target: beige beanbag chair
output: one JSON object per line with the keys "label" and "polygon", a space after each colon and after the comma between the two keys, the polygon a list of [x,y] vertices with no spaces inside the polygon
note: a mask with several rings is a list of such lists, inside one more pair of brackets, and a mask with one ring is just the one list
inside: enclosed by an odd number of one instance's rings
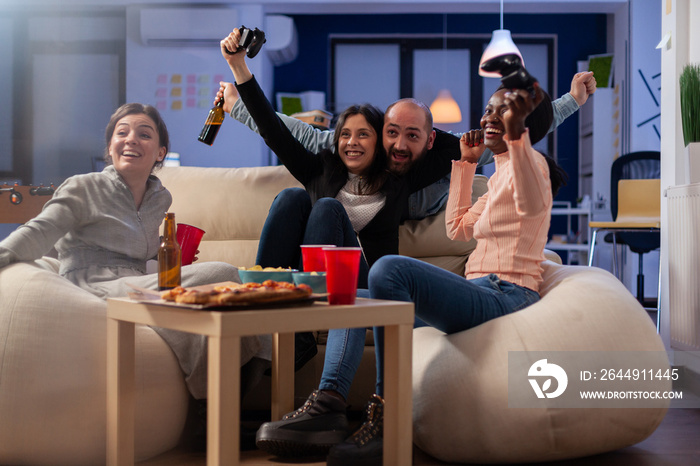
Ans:
{"label": "beige beanbag chair", "polygon": [[[0,269],[0,464],[89,466],[106,462],[106,302],[79,288],[57,274],[57,260],[44,259],[31,263],[19,263]],[[137,460],[152,457],[174,448],[178,443],[185,424],[188,402],[188,394],[182,373],[173,353],[163,340],[150,327],[136,326],[136,372],[135,449]]]}
{"label": "beige beanbag chair", "polygon": [[[425,452],[443,461],[467,463],[512,463],[541,462],[587,456],[626,447],[645,439],[658,427],[668,409],[668,401],[657,402],[651,407],[622,408],[617,406],[604,408],[557,407],[553,400],[535,401],[532,407],[508,407],[514,397],[532,393],[523,374],[521,387],[509,397],[509,363],[509,356],[532,354],[532,364],[545,352],[588,357],[610,356],[610,361],[632,354],[642,359],[638,362],[649,367],[669,367],[664,347],[649,316],[620,282],[603,269],[560,265],[545,261],[543,297],[539,302],[519,312],[493,320],[475,328],[447,336],[433,328],[414,329],[413,373],[414,405],[414,441]],[[670,390],[671,382],[660,382],[664,389]],[[569,374],[569,378],[577,378],[579,374]],[[570,386],[579,382],[569,379]]]}

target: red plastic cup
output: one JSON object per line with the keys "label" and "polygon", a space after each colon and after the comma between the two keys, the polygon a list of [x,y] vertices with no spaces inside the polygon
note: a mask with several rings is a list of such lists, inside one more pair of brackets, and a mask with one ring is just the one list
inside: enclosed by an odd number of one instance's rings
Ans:
{"label": "red plastic cup", "polygon": [[326,270],[325,254],[324,256],[323,248],[332,248],[336,245],[301,245],[303,272],[322,272]]}
{"label": "red plastic cup", "polygon": [[354,304],[356,296],[361,253],[361,248],[357,247],[335,247],[331,248],[322,248],[325,254],[327,271],[326,276],[328,298],[329,304]]}
{"label": "red plastic cup", "polygon": [[182,266],[191,264],[193,261],[197,250],[203,235],[204,235],[205,231],[197,227],[188,224],[178,223],[177,225],[176,236],[182,252],[181,257]]}

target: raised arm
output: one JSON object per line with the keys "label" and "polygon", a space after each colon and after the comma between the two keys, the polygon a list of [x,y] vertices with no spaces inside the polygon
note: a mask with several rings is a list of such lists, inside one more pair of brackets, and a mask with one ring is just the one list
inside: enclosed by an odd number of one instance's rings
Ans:
{"label": "raised arm", "polygon": [[259,133],[270,148],[300,182],[305,183],[311,178],[317,175],[322,166],[320,157],[306,149],[291,133],[274,110],[247,66],[244,51],[237,51],[240,38],[240,32],[237,28],[220,42],[222,55],[229,65],[236,81],[236,88],[256,125]]}
{"label": "raised arm", "polygon": [[485,149],[482,130],[471,130],[460,137],[460,160],[452,163],[451,179],[445,219],[447,236],[452,240],[469,241],[473,236],[473,227],[483,211],[489,193],[485,194],[472,206],[472,185],[477,166],[477,162]]}
{"label": "raised arm", "polygon": [[[589,96],[593,94],[596,90],[596,82],[592,71],[576,73],[572,79],[570,91],[552,102],[553,112],[553,120],[549,132],[552,132],[569,117],[582,107],[586,102]],[[478,161],[478,166],[482,166],[493,162],[493,154],[490,149],[486,149]],[[461,133],[456,135],[460,137]]]}
{"label": "raised arm", "polygon": [[[320,130],[298,119],[277,112],[278,116],[291,132],[296,139],[308,150],[315,153],[319,153],[324,149],[332,148],[334,131],[330,130]],[[252,130],[258,133],[258,128],[245,105],[241,99],[237,99],[233,104],[230,114],[233,118],[244,124]],[[224,87],[231,83],[220,83]]]}

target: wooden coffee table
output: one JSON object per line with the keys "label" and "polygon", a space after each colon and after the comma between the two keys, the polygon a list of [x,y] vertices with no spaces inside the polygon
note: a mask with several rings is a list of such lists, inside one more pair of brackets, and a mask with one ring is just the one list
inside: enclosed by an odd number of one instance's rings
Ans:
{"label": "wooden coffee table", "polygon": [[112,298],[107,301],[108,332],[107,337],[107,464],[111,466],[134,465],[134,391],[135,323],[166,328],[208,336],[207,465],[238,465],[240,458],[239,444],[240,402],[240,339],[244,336],[273,334],[272,373],[272,419],[276,420],[293,410],[294,368],[294,332],[324,329],[385,326],[385,362],[384,465],[410,465],[412,460],[412,332],[414,320],[414,307],[412,303],[357,298],[355,305],[330,305],[318,302],[302,306],[273,309],[222,311],[206,311],[142,303],[125,298]]}

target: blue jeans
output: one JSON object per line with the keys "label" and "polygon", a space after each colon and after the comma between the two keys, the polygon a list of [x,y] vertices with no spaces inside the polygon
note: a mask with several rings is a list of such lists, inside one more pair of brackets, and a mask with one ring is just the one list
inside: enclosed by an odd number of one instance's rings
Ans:
{"label": "blue jeans", "polygon": [[[312,206],[310,197],[306,191],[300,188],[289,188],[280,192],[273,202],[263,228],[257,255],[256,263],[264,267],[290,267],[302,269],[300,244],[335,244],[336,246],[355,247],[359,246],[355,233],[344,208],[337,200],[330,198],[321,198]],[[362,357],[366,331],[365,327],[352,329],[334,329],[329,332],[323,371],[319,389],[337,391],[347,399],[349,389]],[[359,296],[368,297],[367,287],[368,265],[362,256],[358,281],[358,287],[366,290],[357,292]]]}
{"label": "blue jeans", "polygon": [[[286,188],[277,195],[271,206],[262,231],[255,264],[265,267],[290,267],[301,270],[302,266],[300,244],[330,244],[347,247],[359,247],[356,235],[345,210],[340,202],[332,198],[322,198],[312,205],[309,194],[303,188]],[[365,258],[361,257],[358,288],[367,288],[368,266]]]}
{"label": "blue jeans", "polygon": [[[471,328],[498,317],[506,315],[524,308],[538,301],[540,296],[537,292],[500,279],[494,274],[471,280],[427,263],[412,258],[399,256],[384,256],[375,263],[369,274],[369,292],[371,298],[414,302],[417,319],[448,334],[454,333]],[[374,329],[377,368],[377,394],[383,395],[383,377],[384,327],[378,327]]]}

